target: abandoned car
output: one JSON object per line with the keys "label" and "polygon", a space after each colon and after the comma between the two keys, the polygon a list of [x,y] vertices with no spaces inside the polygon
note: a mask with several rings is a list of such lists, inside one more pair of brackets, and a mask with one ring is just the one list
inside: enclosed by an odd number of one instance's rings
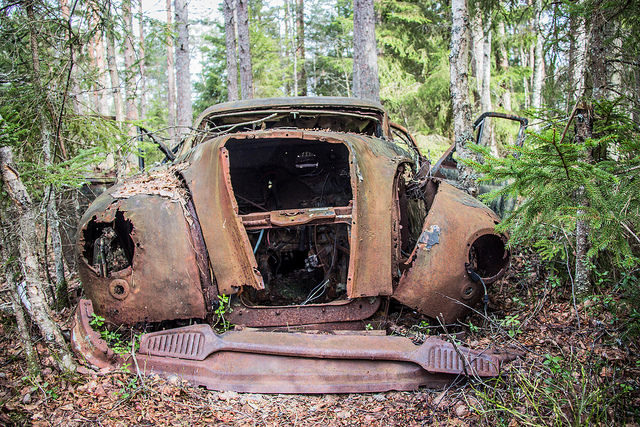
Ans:
{"label": "abandoned car", "polygon": [[[414,138],[402,127],[392,123],[379,103],[344,98],[300,98],[244,100],[212,106],[199,117],[191,134],[175,153],[165,150],[171,163],[135,176],[107,190],[94,201],[81,220],[77,236],[78,270],[87,299],[79,303],[72,337],[74,348],[92,365],[103,367],[124,363],[123,356],[116,356],[89,324],[93,312],[115,325],[134,325],[149,332],[142,335],[139,349],[131,355],[140,371],[180,376],[192,383],[219,390],[286,393],[354,392],[416,389],[419,385],[444,385],[457,375],[496,376],[501,358],[430,337],[419,347],[406,338],[366,330],[374,316],[382,314],[392,299],[424,315],[449,323],[463,316],[486,297],[486,285],[498,279],[510,263],[505,237],[493,231],[500,219],[482,203],[431,174],[428,161],[419,153]],[[218,334],[211,326],[234,325],[233,330]]]}

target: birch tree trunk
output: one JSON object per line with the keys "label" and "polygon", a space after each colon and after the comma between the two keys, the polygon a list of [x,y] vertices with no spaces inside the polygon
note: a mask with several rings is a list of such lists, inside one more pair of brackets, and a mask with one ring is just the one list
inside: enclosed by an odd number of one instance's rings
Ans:
{"label": "birch tree trunk", "polygon": [[298,90],[296,95],[303,96],[307,96],[307,82],[305,66],[305,48],[304,25],[304,0],[297,0],[296,17],[296,53],[298,70],[296,75]]}
{"label": "birch tree trunk", "polygon": [[372,100],[378,102],[380,101],[379,92],[380,88],[378,72],[376,40],[375,37],[375,23],[374,0],[353,0],[354,15],[353,76],[353,90],[354,96],[358,98]]}
{"label": "birch tree trunk", "polygon": [[480,110],[481,106],[481,97],[483,90],[483,86],[484,68],[483,64],[484,58],[484,46],[483,27],[482,12],[479,2],[476,3],[470,26],[471,34],[471,47],[470,51],[471,55],[471,64],[472,74],[475,79],[476,83],[474,94],[476,101],[475,107]]}
{"label": "birch tree trunk", "polygon": [[[74,113],[78,113],[80,110],[80,104],[78,98],[80,91],[77,82],[76,74],[72,69],[70,85],[71,90],[68,96],[72,101],[72,106]],[[71,13],[68,4],[67,0],[60,0],[60,7],[63,17],[68,24],[68,26],[71,26]],[[67,29],[65,36],[67,43],[69,43],[71,35]]]}
{"label": "birch tree trunk", "polygon": [[[29,371],[32,375],[36,376],[40,373],[40,369],[37,358],[37,354],[34,350],[33,344],[23,307],[18,291],[15,279],[15,271],[13,263],[6,262],[4,268],[4,274],[6,282],[9,286],[9,293],[13,310],[17,324],[20,342],[25,353],[27,364]],[[15,248],[12,242],[16,241],[15,236],[9,236],[5,226],[2,235],[4,243],[0,245],[0,249],[4,260],[9,260],[15,252]]]}
{"label": "birch tree trunk", "polygon": [[[66,284],[63,255],[58,213],[56,203],[56,195],[52,185],[49,185],[45,193],[46,209],[46,215],[54,258],[56,281],[56,290],[65,296]],[[51,108],[53,104],[49,98],[48,94],[44,89],[41,82],[41,70],[37,39],[36,32],[34,26],[36,20],[33,9],[33,4],[29,3],[26,7],[27,14],[29,19],[30,46],[32,59],[33,75],[33,80],[36,91],[43,102]],[[51,149],[54,138],[52,127],[43,109],[39,108],[37,113],[43,156],[45,167],[49,167],[53,165],[53,159],[51,153]],[[45,259],[45,265],[49,262]]]}
{"label": "birch tree trunk", "polygon": [[492,28],[491,30],[492,21],[490,12],[486,12],[483,23],[483,37],[482,50],[483,54],[482,67],[482,83],[481,102],[482,112],[487,112],[492,110],[491,93],[491,60],[492,38]]}
{"label": "birch tree trunk", "polygon": [[236,33],[236,5],[235,0],[223,0],[223,11],[225,27],[226,68],[227,76],[228,101],[234,101],[238,100],[238,69],[237,56]]}
{"label": "birch tree trunk", "polygon": [[502,107],[508,112],[512,112],[511,95],[511,79],[506,77],[509,71],[508,53],[505,44],[505,40],[506,34],[504,21],[500,20],[497,25],[498,35],[498,50],[499,56],[497,60],[497,64],[503,76],[500,83],[500,86],[502,90]]}
{"label": "birch tree trunk", "polygon": [[191,99],[190,54],[189,44],[188,11],[187,0],[175,0],[175,17],[177,29],[177,42],[175,48],[175,57],[177,100],[177,118],[178,134],[180,138],[188,133],[192,125],[193,117]]}
{"label": "birch tree trunk", "polygon": [[[471,153],[466,147],[466,143],[473,140],[472,133],[471,108],[469,101],[468,71],[468,45],[469,41],[468,14],[466,0],[452,0],[452,19],[450,53],[450,89],[452,101],[454,137],[457,154],[462,159],[471,157]],[[458,162],[458,185],[472,194],[477,192],[473,178],[472,170],[461,162]]]}
{"label": "birch tree trunk", "polygon": [[172,8],[172,0],[166,0],[167,18],[167,74],[168,83],[167,102],[168,126],[168,133],[172,147],[177,142],[176,121],[176,81],[174,59],[174,39],[173,32],[174,30],[172,21],[173,17]]}
{"label": "birch tree trunk", "polygon": [[249,28],[248,0],[236,0],[237,9],[237,21],[238,43],[240,74],[240,83],[241,99],[249,99],[253,98],[253,88],[252,65],[250,49]]}
{"label": "birch tree trunk", "polygon": [[539,110],[542,106],[542,89],[544,74],[543,38],[543,35],[540,26],[540,17],[542,13],[542,4],[541,0],[535,0],[535,9],[534,28],[536,39],[534,54],[534,66],[532,92],[532,107]]}
{"label": "birch tree trunk", "polygon": [[54,360],[61,371],[75,371],[76,365],[68,346],[63,337],[58,325],[52,320],[44,291],[44,286],[40,278],[40,270],[35,249],[37,245],[36,224],[36,214],[30,197],[18,175],[13,160],[13,154],[10,147],[0,147],[0,168],[5,189],[16,208],[18,215],[17,224],[21,269],[25,281],[28,298],[31,305],[32,318],[38,327],[42,336],[53,356]]}

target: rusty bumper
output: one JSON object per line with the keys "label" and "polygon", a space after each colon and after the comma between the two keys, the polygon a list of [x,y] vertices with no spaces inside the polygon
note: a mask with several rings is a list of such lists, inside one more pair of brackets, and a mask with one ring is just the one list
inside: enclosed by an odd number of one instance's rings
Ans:
{"label": "rusty bumper", "polygon": [[[500,360],[493,355],[458,347],[437,339],[429,339],[421,346],[414,345],[407,338],[397,337],[346,335],[322,335],[241,331],[234,331],[219,335],[215,334],[207,324],[187,327],[142,335],[140,349],[135,356],[135,363],[143,374],[177,375],[192,384],[214,390],[231,390],[241,392],[272,393],[322,393],[377,392],[393,390],[414,390],[421,386],[436,388],[444,387],[461,375],[495,376],[499,374]],[[82,300],[78,306],[72,337],[74,351],[82,354],[91,365],[100,368],[113,367],[134,361],[117,357],[89,324],[92,308],[90,300]]]}

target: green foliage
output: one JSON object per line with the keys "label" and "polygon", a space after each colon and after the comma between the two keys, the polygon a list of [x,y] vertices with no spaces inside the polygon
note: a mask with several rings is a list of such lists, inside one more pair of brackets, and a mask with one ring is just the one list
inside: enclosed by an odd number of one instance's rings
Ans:
{"label": "green foliage", "polygon": [[[509,147],[516,155],[499,158],[492,157],[487,147],[471,147],[483,157],[484,162],[469,162],[484,175],[482,180],[498,180],[507,182],[506,186],[485,195],[484,200],[491,200],[501,195],[518,197],[520,201],[517,207],[497,228],[501,231],[509,231],[511,244],[531,245],[547,260],[556,260],[565,264],[572,255],[575,238],[575,226],[580,210],[584,211],[583,219],[589,223],[589,258],[593,260],[592,269],[606,271],[609,265],[624,271],[632,269],[640,262],[638,242],[629,230],[640,230],[640,140],[636,128],[616,103],[604,101],[596,105],[594,137],[583,144],[574,144],[571,132],[561,141],[562,128],[551,127],[543,132],[530,134],[523,147]],[[577,195],[583,188],[585,204]],[[595,158],[593,162],[584,161],[591,153]]]}
{"label": "green foliage", "polygon": [[220,332],[224,332],[230,329],[233,325],[229,321],[224,318],[226,314],[232,311],[230,303],[230,297],[227,295],[218,295],[218,305],[214,313],[216,317],[216,322],[213,326]]}
{"label": "green foliage", "polygon": [[120,332],[119,328],[115,330],[110,330],[105,322],[105,318],[92,312],[89,324],[93,329],[100,334],[101,338],[106,341],[107,344],[117,355],[124,356],[130,353],[133,345],[134,350],[138,350],[140,334],[134,334],[131,341],[126,338],[124,333]]}

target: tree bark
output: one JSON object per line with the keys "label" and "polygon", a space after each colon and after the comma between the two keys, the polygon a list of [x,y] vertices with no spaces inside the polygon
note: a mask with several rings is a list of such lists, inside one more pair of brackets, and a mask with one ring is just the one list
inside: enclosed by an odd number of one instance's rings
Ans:
{"label": "tree bark", "polygon": [[235,0],[223,0],[223,11],[225,26],[226,67],[227,77],[227,81],[228,101],[234,101],[238,100],[238,69],[237,56],[236,33],[236,4]]}
{"label": "tree bark", "polygon": [[471,64],[472,74],[476,81],[476,85],[474,91],[474,96],[476,100],[475,107],[480,110],[481,106],[481,98],[483,91],[483,86],[484,68],[483,64],[484,58],[484,48],[483,25],[482,14],[480,2],[476,2],[476,3],[470,25],[471,35],[471,47],[470,51],[471,55]]}
{"label": "tree bark", "polygon": [[239,56],[240,74],[240,83],[241,99],[249,99],[253,98],[253,88],[252,65],[250,48],[249,27],[248,0],[237,0],[237,21],[238,43]]}
{"label": "tree bark", "polygon": [[[78,98],[80,91],[78,86],[76,77],[76,73],[72,71],[70,84],[71,90],[68,96],[72,100],[72,105],[73,111],[77,114],[80,110],[80,104]],[[62,14],[63,18],[71,25],[71,15],[67,0],[60,0],[60,7]],[[67,30],[65,37],[67,43],[70,43],[71,33]]]}
{"label": "tree bark", "polygon": [[[576,215],[576,249],[575,272],[575,288],[578,295],[583,296],[589,293],[590,287],[590,283],[588,266],[589,262],[587,254],[590,246],[588,239],[590,226],[585,218],[586,213],[585,211],[588,206],[588,202],[586,199],[584,186],[579,186],[576,196],[578,204],[584,207],[584,209],[578,209]],[[583,144],[587,139],[592,137],[593,131],[593,108],[589,105],[582,105],[576,108],[575,133],[575,138],[574,142],[577,144]],[[591,155],[587,153],[587,157],[583,160],[587,162],[592,162]]]}
{"label": "tree bark", "polygon": [[542,106],[542,89],[544,74],[543,38],[542,32],[540,26],[540,18],[542,11],[542,4],[541,0],[535,0],[535,9],[534,28],[536,39],[534,54],[534,66],[532,92],[532,107],[539,110]]}
{"label": "tree bark", "polygon": [[[573,85],[570,89],[570,96],[569,105],[573,105],[574,102],[584,96],[585,86],[585,75],[588,40],[585,21],[584,17],[578,14],[573,14],[570,19],[575,22],[575,26],[574,43],[575,43],[573,68],[571,78]],[[578,0],[578,4],[582,4],[583,0]]]}
{"label": "tree bark", "polygon": [[503,75],[500,81],[500,85],[502,92],[502,107],[508,112],[512,112],[511,95],[511,79],[506,77],[509,71],[509,66],[508,53],[505,44],[505,40],[506,34],[504,21],[500,20],[497,25],[498,35],[498,51],[499,55],[497,59],[497,65]]}
{"label": "tree bark", "polygon": [[483,40],[482,49],[483,53],[482,70],[482,91],[481,102],[482,112],[487,112],[492,110],[491,93],[491,60],[492,38],[492,28],[491,30],[492,21],[490,12],[487,12],[484,17],[483,26]]}
{"label": "tree bark", "polygon": [[140,54],[139,61],[140,83],[139,108],[139,119],[143,121],[146,117],[146,86],[145,53],[144,20],[144,16],[142,2],[141,0],[139,3],[139,50]]}
{"label": "tree bark", "polygon": [[[66,284],[62,244],[60,233],[59,219],[56,204],[56,195],[52,185],[49,185],[45,193],[46,207],[46,215],[54,258],[56,281],[56,290],[62,288],[66,289]],[[36,33],[33,25],[36,21],[33,9],[33,4],[29,3],[26,7],[27,13],[29,20],[30,44],[33,72],[33,80],[36,92],[44,104],[51,106],[53,105],[47,93],[42,86],[41,79],[41,68]],[[54,164],[51,152],[52,143],[54,138],[51,124],[43,109],[37,109],[37,113],[44,163],[45,167],[50,167]],[[49,261],[45,260],[45,266]]]}
{"label": "tree bark", "polygon": [[[450,53],[450,89],[452,101],[454,137],[457,154],[462,159],[471,157],[471,153],[466,147],[466,142],[473,141],[472,132],[471,107],[469,102],[468,71],[468,45],[469,41],[468,14],[466,0],[452,0],[452,19]],[[473,178],[472,170],[461,162],[458,162],[458,185],[462,188],[473,194],[477,192]]]}
{"label": "tree bark", "polygon": [[138,112],[136,104],[137,93],[136,88],[136,79],[135,54],[133,40],[133,19],[131,7],[131,0],[125,0],[122,4],[124,26],[125,31],[124,44],[125,85],[126,101],[126,113],[127,129],[129,146],[125,154],[127,166],[132,169],[136,167],[137,163],[137,131],[134,122],[138,120]]}
{"label": "tree bark", "polygon": [[16,208],[17,214],[19,250],[21,261],[21,270],[26,283],[26,289],[31,308],[32,317],[39,329],[60,370],[65,371],[74,371],[77,366],[57,324],[52,320],[40,277],[40,270],[35,249],[37,245],[36,224],[36,213],[28,193],[17,173],[13,160],[13,155],[11,147],[0,147],[0,168],[5,189]]}
{"label": "tree bark", "polygon": [[296,77],[298,89],[297,96],[307,96],[307,82],[305,66],[305,48],[304,25],[304,0],[297,0],[296,17],[296,48],[297,66],[298,68]]}
{"label": "tree bark", "polygon": [[354,0],[353,4],[354,14],[354,33],[353,38],[354,42],[353,51],[353,90],[354,96],[358,98],[372,100],[378,102],[380,101],[379,92],[380,88],[378,71],[376,42],[375,35],[375,23],[374,0]]}
{"label": "tree bark", "polygon": [[176,121],[176,81],[174,59],[174,39],[173,32],[174,30],[172,21],[173,17],[172,10],[172,0],[166,0],[167,18],[167,70],[168,88],[167,95],[168,133],[172,147],[177,142]]}
{"label": "tree bark", "polygon": [[188,133],[192,125],[193,117],[191,99],[190,53],[189,44],[188,11],[187,0],[175,0],[175,18],[177,29],[177,42],[175,48],[175,59],[177,99],[177,118],[178,134],[180,138]]}
{"label": "tree bark", "polygon": [[2,234],[3,242],[0,246],[0,250],[5,261],[4,269],[4,273],[6,282],[9,286],[9,293],[14,314],[17,324],[20,342],[25,353],[27,364],[29,371],[32,375],[36,376],[40,373],[40,369],[37,357],[37,353],[34,350],[33,344],[25,314],[21,300],[15,280],[16,274],[13,263],[5,262],[11,259],[15,252],[14,242],[16,241],[15,236],[9,236],[6,227],[4,229]]}
{"label": "tree bark", "polygon": [[97,82],[99,89],[99,113],[103,116],[107,116],[109,113],[108,99],[106,91],[108,86],[105,62],[105,50],[103,40],[103,34],[101,29],[97,29],[93,39],[93,44],[95,48],[95,54],[98,77]]}
{"label": "tree bark", "polygon": [[109,19],[108,19],[106,32],[107,62],[111,83],[111,88],[113,99],[116,120],[119,125],[124,121],[124,112],[122,96],[120,79],[117,66],[116,55],[114,31],[114,21],[110,8],[108,12]]}
{"label": "tree bark", "polygon": [[608,74],[607,65],[605,61],[606,57],[604,42],[606,21],[604,16],[604,12],[600,5],[596,3],[592,12],[591,35],[591,40],[589,48],[590,56],[590,72],[592,79],[592,96],[594,100],[600,100],[605,98],[608,85]]}

